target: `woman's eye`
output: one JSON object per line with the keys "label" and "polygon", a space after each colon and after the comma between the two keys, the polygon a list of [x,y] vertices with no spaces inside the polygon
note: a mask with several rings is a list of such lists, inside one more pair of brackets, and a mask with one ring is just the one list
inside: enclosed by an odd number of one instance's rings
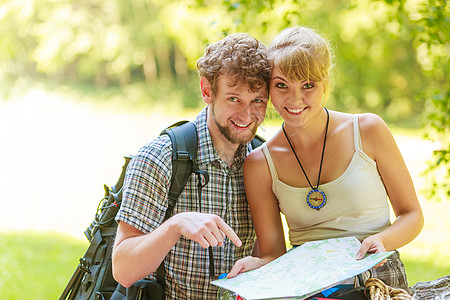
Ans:
{"label": "woman's eye", "polygon": [[306,83],[303,87],[306,89],[311,89],[315,86],[314,83],[308,82],[310,83]]}
{"label": "woman's eye", "polygon": [[280,88],[283,89],[288,87],[283,83],[277,83],[276,86],[278,88]]}

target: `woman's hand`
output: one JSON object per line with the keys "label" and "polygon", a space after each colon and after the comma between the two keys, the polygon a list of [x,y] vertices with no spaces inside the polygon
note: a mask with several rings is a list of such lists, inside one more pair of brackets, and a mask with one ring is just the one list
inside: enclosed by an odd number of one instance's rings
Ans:
{"label": "woman's hand", "polygon": [[[356,259],[358,260],[364,258],[367,252],[368,253],[377,253],[386,252],[386,250],[382,241],[381,238],[377,237],[376,235],[372,235],[363,240],[361,246],[356,255]],[[387,261],[387,259],[385,259],[375,266],[373,267],[375,268],[383,266]]]}
{"label": "woman's hand", "polygon": [[241,273],[256,269],[266,264],[264,262],[261,258],[251,256],[247,256],[237,261],[230,271],[227,276],[227,278],[232,278]]}

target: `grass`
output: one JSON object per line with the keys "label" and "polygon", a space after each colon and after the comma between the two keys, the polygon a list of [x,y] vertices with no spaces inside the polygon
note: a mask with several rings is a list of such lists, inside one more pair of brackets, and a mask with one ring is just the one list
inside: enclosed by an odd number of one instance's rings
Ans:
{"label": "grass", "polygon": [[78,239],[65,235],[53,233],[39,232],[9,232],[0,234],[0,275],[0,298],[12,300],[19,299],[33,299],[37,300],[58,299],[76,267],[78,264],[78,259],[83,256],[88,244]]}
{"label": "grass", "polygon": [[[16,232],[0,233],[0,279],[0,295],[1,299],[13,300],[18,299],[32,299],[37,300],[58,299],[64,289],[77,265],[80,257],[82,257],[88,246],[88,242],[62,234],[47,232],[37,232],[28,231],[24,232]],[[450,262],[441,260],[438,251],[428,256],[415,257],[410,255],[402,256],[407,272],[410,285],[420,281],[429,281],[450,274]]]}
{"label": "grass", "polygon": [[450,266],[448,262],[443,262],[438,258],[444,259],[436,252],[436,260],[432,257],[415,257],[402,255],[402,260],[405,266],[407,275],[408,281],[411,286],[418,282],[430,281],[450,274]]}

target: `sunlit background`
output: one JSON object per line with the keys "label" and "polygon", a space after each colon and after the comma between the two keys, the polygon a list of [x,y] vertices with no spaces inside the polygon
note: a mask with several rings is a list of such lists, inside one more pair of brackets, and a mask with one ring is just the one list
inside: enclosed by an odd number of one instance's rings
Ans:
{"label": "sunlit background", "polygon": [[[0,204],[0,299],[58,299],[88,245],[82,233],[92,221],[97,205],[104,193],[103,184],[114,185],[120,173],[124,155],[135,153],[140,146],[157,135],[163,128],[180,119],[192,119],[203,105],[200,97],[195,62],[208,44],[234,32],[248,32],[266,44],[283,28],[294,25],[314,27],[327,36],[336,52],[335,85],[327,107],[352,113],[373,112],[383,117],[391,128],[413,178],[425,216],[425,227],[417,239],[400,250],[412,286],[415,282],[432,280],[450,273],[449,130],[448,72],[449,44],[449,9],[445,1],[421,0],[348,1],[254,0],[241,1],[109,0],[16,0],[0,2]],[[271,110],[258,133],[269,139],[281,122]]]}

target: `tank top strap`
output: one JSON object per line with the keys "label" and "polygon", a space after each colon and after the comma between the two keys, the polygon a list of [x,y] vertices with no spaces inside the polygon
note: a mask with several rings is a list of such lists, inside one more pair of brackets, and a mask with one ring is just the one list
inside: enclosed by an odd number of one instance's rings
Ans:
{"label": "tank top strap", "polygon": [[359,127],[358,116],[360,115],[356,114],[354,115],[353,116],[353,120],[354,136],[354,140],[355,150],[358,151],[362,151],[362,144]]}
{"label": "tank top strap", "polygon": [[272,177],[272,180],[278,179],[278,175],[274,164],[272,159],[268,148],[266,143],[265,143],[261,146],[261,150],[262,150],[268,164],[269,170]]}

